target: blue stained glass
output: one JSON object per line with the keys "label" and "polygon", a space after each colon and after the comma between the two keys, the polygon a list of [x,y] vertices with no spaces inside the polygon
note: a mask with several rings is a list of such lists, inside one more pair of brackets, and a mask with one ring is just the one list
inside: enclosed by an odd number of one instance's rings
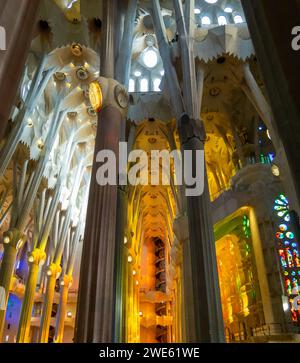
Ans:
{"label": "blue stained glass", "polygon": [[285,204],[288,204],[288,201],[286,197],[282,194],[278,197],[283,201],[284,201]]}
{"label": "blue stained glass", "polygon": [[285,221],[288,222],[290,221],[290,216],[288,213],[284,218]]}
{"label": "blue stained glass", "polygon": [[274,210],[278,211],[286,209],[284,207],[280,206],[274,206]]}
{"label": "blue stained glass", "polygon": [[283,217],[285,213],[285,211],[281,211],[277,213],[279,217]]}
{"label": "blue stained glass", "polygon": [[287,238],[292,239],[294,238],[294,233],[290,232],[287,232],[286,235]]}
{"label": "blue stained glass", "polygon": [[289,241],[285,241],[284,243],[287,247],[289,245]]}

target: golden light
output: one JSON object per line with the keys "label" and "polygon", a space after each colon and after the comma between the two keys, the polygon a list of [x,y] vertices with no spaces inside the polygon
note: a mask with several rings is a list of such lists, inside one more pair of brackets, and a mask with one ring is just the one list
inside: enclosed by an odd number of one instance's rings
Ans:
{"label": "golden light", "polygon": [[271,170],[273,175],[278,177],[279,175],[280,177],[280,172],[279,167],[275,164],[273,164],[271,168]]}
{"label": "golden light", "polygon": [[128,262],[131,263],[132,261],[132,256],[130,254],[128,257]]}
{"label": "golden light", "polygon": [[10,242],[10,238],[7,236],[5,236],[3,241],[5,245],[6,244],[9,244]]}
{"label": "golden light", "polygon": [[91,105],[95,112],[99,113],[101,109],[103,104],[103,98],[102,91],[100,85],[98,81],[95,81],[91,83],[89,87],[89,97]]}
{"label": "golden light", "polygon": [[43,149],[44,145],[44,143],[42,139],[39,139],[37,142],[37,146],[39,149]]}

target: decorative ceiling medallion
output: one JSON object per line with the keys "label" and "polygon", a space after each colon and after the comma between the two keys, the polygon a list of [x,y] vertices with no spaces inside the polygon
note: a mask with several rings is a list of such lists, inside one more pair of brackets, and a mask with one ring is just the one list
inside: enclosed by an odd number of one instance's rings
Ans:
{"label": "decorative ceiling medallion", "polygon": [[120,85],[116,85],[114,92],[116,102],[117,102],[120,107],[124,109],[128,107],[129,103],[129,98],[128,94],[124,88]]}
{"label": "decorative ceiling medallion", "polygon": [[149,34],[145,37],[145,42],[148,47],[153,47],[155,44],[155,37],[153,35]]}
{"label": "decorative ceiling medallion", "polygon": [[89,72],[83,67],[79,67],[81,68],[78,68],[76,72],[77,78],[84,81],[88,79],[89,77]]}
{"label": "decorative ceiling medallion", "polygon": [[89,87],[89,99],[92,107],[96,113],[100,112],[101,109],[103,104],[103,97],[101,87],[98,81],[95,81],[91,83]]}
{"label": "decorative ceiling medallion", "polygon": [[217,87],[213,87],[212,89],[211,87],[209,94],[210,92],[210,96],[215,97],[219,95],[220,95],[221,91],[221,89]]}
{"label": "decorative ceiling medallion", "polygon": [[152,137],[148,139],[148,141],[151,145],[152,144],[156,143],[157,139],[153,137]]}
{"label": "decorative ceiling medallion", "polygon": [[65,73],[61,72],[56,72],[54,75],[55,79],[59,81],[63,81],[66,80],[66,76]]}
{"label": "decorative ceiling medallion", "polygon": [[82,55],[82,51],[83,51],[81,46],[77,43],[73,43],[71,46],[71,50],[72,54],[78,57]]}
{"label": "decorative ceiling medallion", "polygon": [[73,119],[71,118],[76,118],[77,116],[77,112],[76,112],[72,111],[74,112],[69,112],[67,113],[67,117]]}
{"label": "decorative ceiling medallion", "polygon": [[89,116],[94,117],[95,117],[97,113],[96,112],[92,106],[90,107],[88,107],[87,110]]}

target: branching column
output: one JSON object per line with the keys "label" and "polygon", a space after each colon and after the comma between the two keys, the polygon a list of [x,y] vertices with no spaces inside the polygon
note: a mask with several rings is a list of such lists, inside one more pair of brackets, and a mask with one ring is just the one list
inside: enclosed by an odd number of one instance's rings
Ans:
{"label": "branching column", "polygon": [[82,238],[84,233],[84,225],[86,217],[87,202],[88,200],[89,185],[87,185],[86,188],[81,205],[81,212],[80,219],[77,226],[71,242],[71,246],[69,246],[70,254],[64,253],[64,262],[66,266],[62,278],[60,285],[61,285],[60,298],[59,306],[57,314],[55,335],[55,339],[54,339],[56,343],[63,343],[64,327],[65,323],[66,311],[69,289],[72,283],[72,278],[74,266],[75,259],[79,242]]}
{"label": "branching column", "polygon": [[[206,173],[204,193],[200,196],[187,196],[186,200],[187,206],[186,212],[188,217],[189,237],[183,245],[183,275],[184,305],[186,310],[185,333],[185,341],[190,342],[224,342],[224,337],[216,261],[212,221],[209,210],[210,202]],[[204,72],[198,72],[198,84],[196,79],[195,60],[193,49],[194,27],[193,17],[195,4],[193,0],[187,0],[184,14],[181,0],[173,0],[180,44],[183,76],[183,98],[182,100],[180,84],[170,56],[170,50],[166,35],[166,31],[160,8],[159,0],[152,0],[152,11],[155,30],[166,74],[169,94],[177,121],[182,150],[191,150],[193,154],[193,166],[192,175],[195,175],[196,165],[196,151],[204,151],[204,127],[198,119],[202,101],[199,97],[198,90],[202,93],[202,89],[204,78]]]}
{"label": "branching column", "polygon": [[32,81],[30,90],[27,96],[24,104],[22,108],[17,115],[13,123],[12,130],[8,136],[2,149],[0,153],[0,177],[4,174],[17,148],[17,147],[25,128],[28,124],[28,120],[33,112],[35,108],[51,77],[58,68],[53,68],[48,70],[43,74],[47,57],[43,56],[38,68]]}
{"label": "branching column", "polygon": [[[40,198],[39,212],[36,218],[35,224],[36,222],[35,232],[36,230],[35,242],[33,249],[29,257],[29,270],[22,307],[17,337],[17,342],[22,343],[28,342],[29,338],[31,318],[34,301],[34,292],[36,288],[38,277],[39,268],[38,267],[41,261],[45,262],[45,251],[48,241],[48,239],[53,222],[61,197],[61,193],[66,182],[69,169],[76,145],[77,144],[72,142],[74,141],[72,136],[64,153],[68,156],[63,160],[54,193],[53,198],[49,197],[45,206],[45,196]],[[40,221],[44,221],[41,224]]]}
{"label": "branching column", "polygon": [[[38,191],[42,178],[45,166],[47,162],[55,141],[56,136],[64,119],[65,113],[60,111],[61,100],[58,100],[55,111],[53,115],[53,127],[50,131],[35,170],[32,178],[28,178],[28,183],[25,188],[25,184],[28,160],[24,165],[20,180],[13,203],[14,203],[10,225],[10,231],[6,232],[9,237],[8,240],[18,240],[14,248],[19,249],[22,245],[23,239],[19,237],[24,234],[28,219],[30,213]],[[4,288],[8,299],[9,290],[14,269],[15,261],[12,257],[14,255],[8,250],[4,250],[3,260],[6,260],[6,266],[2,263],[0,270],[0,285]],[[0,312],[0,337],[2,336],[5,317],[5,312]],[[6,259],[6,253],[9,253],[9,259]],[[10,278],[8,278],[8,271],[10,274]]]}
{"label": "branching column", "polygon": [[29,272],[28,277],[26,284],[26,290],[22,305],[22,308],[17,337],[17,342],[21,343],[29,343],[31,318],[34,300],[36,289],[36,284],[40,267],[45,262],[46,258],[45,252],[40,249],[35,249],[30,255],[28,259],[29,268]]}
{"label": "branching column", "polygon": [[64,330],[66,313],[69,290],[69,289],[72,283],[72,275],[68,274],[65,274],[61,282],[61,287],[59,305],[56,322],[55,342],[58,343],[62,343],[63,341]]}

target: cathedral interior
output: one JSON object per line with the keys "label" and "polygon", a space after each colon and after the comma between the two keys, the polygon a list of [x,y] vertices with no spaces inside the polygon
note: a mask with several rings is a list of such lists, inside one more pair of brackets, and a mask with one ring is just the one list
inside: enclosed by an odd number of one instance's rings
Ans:
{"label": "cathedral interior", "polygon": [[[7,71],[8,79],[0,116],[8,115],[0,134],[0,340],[4,343],[49,343],[100,342],[153,343],[208,342],[300,342],[300,252],[299,201],[287,152],[276,123],[276,113],[272,108],[241,0],[22,0],[18,8],[13,8],[20,0],[0,0],[0,21],[16,27],[16,33],[6,34],[11,42],[22,42],[17,52],[1,51],[0,80]],[[98,164],[96,153],[103,148],[118,151],[120,141],[127,142],[128,150],[144,150],[150,158],[151,150],[204,149],[205,161],[205,192],[199,197],[185,197],[184,186],[177,185],[171,177],[170,185],[97,185],[96,178]]]}

